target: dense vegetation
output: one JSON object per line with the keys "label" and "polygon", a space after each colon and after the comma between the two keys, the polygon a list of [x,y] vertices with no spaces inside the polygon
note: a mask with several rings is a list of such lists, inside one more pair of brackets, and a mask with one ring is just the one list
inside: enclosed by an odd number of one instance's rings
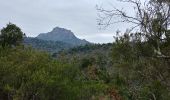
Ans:
{"label": "dense vegetation", "polygon": [[52,41],[42,40],[37,38],[25,37],[24,40],[24,45],[29,47],[30,46],[35,49],[48,52],[52,53],[67,49],[75,47],[73,45],[59,41]]}
{"label": "dense vegetation", "polygon": [[[170,96],[170,48],[170,31],[168,28],[170,25],[168,25],[169,19],[164,19],[164,16],[159,16],[163,13],[159,10],[153,10],[158,12],[153,14],[154,17],[146,20],[150,20],[148,23],[142,23],[140,32],[131,33],[127,32],[122,35],[115,36],[115,42],[112,44],[94,45],[96,44],[82,46],[67,50],[61,51],[50,56],[49,53],[37,51],[30,47],[24,46],[21,41],[23,37],[21,30],[15,24],[9,24],[1,30],[0,41],[0,99],[5,100],[75,100],[169,100]],[[160,4],[165,4],[169,1],[151,0],[148,5],[158,8]],[[145,21],[148,17],[143,17]],[[12,37],[13,42],[10,41]],[[129,0],[131,3],[133,0]]]}
{"label": "dense vegetation", "polygon": [[[169,71],[168,66],[169,60],[165,61],[163,59],[148,57],[152,55],[150,47],[148,43],[142,43],[139,46],[138,43],[133,44],[131,41],[127,41],[126,37],[123,37],[114,44],[94,45],[88,45],[79,47],[66,51],[60,52],[53,58],[47,53],[34,50],[34,49],[22,46],[0,48],[0,87],[0,98],[4,100],[12,100],[10,99],[19,100],[57,100],[55,99],[64,100],[75,100],[100,99],[133,100],[139,99],[140,100],[148,100],[148,98],[152,98],[154,100],[152,95],[159,100],[168,100],[169,96],[169,87],[167,82],[169,82]],[[165,77],[158,74],[167,75],[164,80],[159,77]]]}
{"label": "dense vegetation", "polygon": [[[12,100],[10,99],[19,100],[33,100],[50,100],[61,99],[59,100],[70,99],[74,100],[77,99],[88,99],[92,98],[94,94],[98,95],[102,94],[105,89],[107,86],[101,82],[90,80],[86,80],[82,73],[81,74],[81,70],[78,65],[72,62],[67,62],[58,61],[54,59],[44,52],[39,52],[30,48],[22,46],[22,44],[19,44],[12,47],[7,46],[2,48],[1,46],[0,51],[0,85],[0,99],[7,100]],[[9,25],[6,27],[10,27]]]}
{"label": "dense vegetation", "polygon": [[7,48],[3,49],[1,47],[0,52],[1,56],[0,63],[1,67],[0,68],[0,98],[4,100],[8,100],[12,99],[17,100],[33,100],[31,99],[38,100],[57,100],[55,99],[63,100],[67,100],[84,99],[84,100],[92,98],[93,95],[98,95],[102,94],[107,86],[102,82],[100,82],[93,80],[89,80],[84,77],[78,65],[70,62],[70,63],[63,62],[55,60],[45,53],[35,51],[30,48],[17,47],[15,48],[10,48],[12,49]]}
{"label": "dense vegetation", "polygon": [[[19,100],[53,100],[57,99],[62,100],[67,100],[69,99],[74,100],[85,99],[83,100],[89,99],[93,99],[103,97],[108,95],[109,93],[107,84],[105,84],[103,76],[105,76],[106,75],[101,75],[100,74],[101,72],[92,67],[92,68],[87,66],[91,66],[93,61],[89,61],[86,59],[88,61],[83,62],[76,62],[76,60],[67,61],[62,59],[58,60],[57,60],[53,58],[48,54],[47,53],[34,50],[33,49],[28,47],[24,47],[21,42],[16,45],[1,47],[0,48],[0,84],[0,99],[7,100],[12,100],[10,99]],[[96,77],[99,77],[95,75],[100,75],[102,79]],[[8,23],[7,28],[11,27]],[[15,27],[11,29],[15,31]]]}

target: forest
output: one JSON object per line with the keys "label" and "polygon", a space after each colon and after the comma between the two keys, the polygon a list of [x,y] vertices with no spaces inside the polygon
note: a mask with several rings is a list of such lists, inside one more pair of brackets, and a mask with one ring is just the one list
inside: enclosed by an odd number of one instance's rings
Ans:
{"label": "forest", "polygon": [[114,16],[122,18],[122,22],[133,23],[141,28],[137,32],[129,31],[123,33],[117,32],[115,38],[114,36],[115,42],[106,44],[89,44],[60,51],[52,54],[46,51],[38,50],[32,47],[24,45],[23,41],[26,35],[17,25],[10,23],[0,31],[0,100],[169,100],[170,96],[170,19],[170,4],[168,0],[150,0],[144,9],[138,0],[122,0],[120,1],[136,5],[136,17],[131,17],[121,10],[115,8],[114,10],[109,11],[102,8],[98,8],[98,11],[104,16],[99,18],[99,24],[102,25],[107,26],[112,24],[111,20]]}

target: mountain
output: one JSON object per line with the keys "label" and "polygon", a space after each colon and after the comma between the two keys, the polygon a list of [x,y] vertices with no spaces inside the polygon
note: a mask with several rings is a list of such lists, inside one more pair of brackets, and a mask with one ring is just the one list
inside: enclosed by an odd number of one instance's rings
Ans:
{"label": "mountain", "polygon": [[66,50],[71,48],[79,46],[83,46],[87,44],[89,44],[91,43],[87,41],[83,39],[83,40],[80,39],[75,36],[74,33],[69,30],[62,28],[57,27],[55,28],[50,32],[46,33],[42,33],[40,34],[36,37],[35,38],[27,37],[24,38],[24,45],[29,46],[31,46],[36,49],[49,52],[52,53],[57,52],[62,50]]}
{"label": "mountain", "polygon": [[42,33],[37,36],[38,39],[49,41],[58,41],[68,43],[74,46],[78,46],[82,45],[89,44],[89,42],[83,39],[83,40],[80,39],[75,36],[74,33],[69,30],[62,28],[57,27],[55,28],[50,32],[46,33]]}
{"label": "mountain", "polygon": [[49,52],[52,53],[57,52],[62,50],[66,50],[70,48],[74,47],[74,46],[64,42],[58,41],[51,41],[43,40],[36,38],[27,37],[25,38],[24,39],[24,45],[34,47],[32,48],[36,49]]}

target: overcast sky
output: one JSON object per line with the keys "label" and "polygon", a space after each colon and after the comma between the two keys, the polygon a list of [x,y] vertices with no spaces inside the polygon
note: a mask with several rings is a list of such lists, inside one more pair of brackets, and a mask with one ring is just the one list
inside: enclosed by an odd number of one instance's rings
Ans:
{"label": "overcast sky", "polygon": [[[97,16],[96,5],[101,5],[105,8],[109,7],[111,4],[114,6],[122,8],[122,5],[114,0],[0,0],[0,28],[5,27],[7,23],[11,22],[15,24],[21,28],[23,32],[25,32],[27,36],[36,37],[39,33],[43,33],[51,31],[54,27],[60,27],[68,29],[75,33],[76,36],[82,39],[85,39],[91,42],[100,43],[105,43],[114,41],[113,37],[115,34],[116,30],[126,31],[125,30],[129,27],[125,24],[116,24],[111,26],[105,30],[100,30],[96,20],[98,18]],[[128,7],[127,4],[126,7]]]}

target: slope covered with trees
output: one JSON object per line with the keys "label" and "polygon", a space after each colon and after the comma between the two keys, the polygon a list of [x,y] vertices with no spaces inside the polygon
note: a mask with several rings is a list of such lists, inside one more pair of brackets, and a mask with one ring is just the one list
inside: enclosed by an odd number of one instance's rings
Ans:
{"label": "slope covered with trees", "polygon": [[55,99],[64,100],[75,100],[84,99],[84,100],[92,98],[93,95],[100,95],[105,90],[106,86],[106,85],[101,82],[99,82],[91,80],[86,80],[81,71],[78,65],[73,63],[73,62],[68,63],[55,60],[47,54],[42,52],[38,52],[29,48],[15,47],[17,48],[10,48],[0,49],[0,75],[0,99],[7,100],[12,100],[10,99],[19,100],[57,100]]}
{"label": "slope covered with trees", "polygon": [[[170,96],[170,45],[170,33],[169,29],[170,25],[170,8],[168,0],[150,0],[149,2],[145,2],[144,9],[139,0],[120,0],[124,2],[135,4],[137,8],[136,17],[131,17],[119,9],[108,11],[100,8],[101,13],[108,15],[118,16],[123,19],[124,22],[131,22],[139,25],[139,32],[126,32],[122,35],[116,35],[114,44],[94,45],[87,45],[74,48],[54,53],[52,58],[48,53],[38,51],[22,45],[23,36],[20,35],[21,31],[15,24],[9,24],[1,30],[0,41],[0,99],[5,100],[169,100]],[[14,42],[10,42],[11,37]],[[109,23],[113,20],[109,20]]]}
{"label": "slope covered with trees", "polygon": [[68,43],[66,43],[59,41],[51,41],[43,40],[36,38],[25,37],[23,43],[24,45],[29,47],[29,46],[35,49],[48,52],[51,53],[57,52],[63,50],[71,48],[75,47],[74,46]]}
{"label": "slope covered with trees", "polygon": [[[61,61],[62,60],[57,60],[53,58],[48,54],[47,53],[34,50],[32,48],[24,47],[22,44],[22,40],[20,43],[16,45],[11,47],[11,46],[0,47],[0,99],[7,100],[57,100],[55,99],[64,100],[77,100],[82,99],[86,100],[87,99],[91,99],[95,97],[95,95],[99,95],[103,94],[103,93],[107,87],[108,86],[102,83],[104,82],[100,82],[92,80],[87,80],[81,71],[81,70],[78,63]],[[11,26],[8,23],[7,27]],[[16,28],[15,26],[14,29]]]}

